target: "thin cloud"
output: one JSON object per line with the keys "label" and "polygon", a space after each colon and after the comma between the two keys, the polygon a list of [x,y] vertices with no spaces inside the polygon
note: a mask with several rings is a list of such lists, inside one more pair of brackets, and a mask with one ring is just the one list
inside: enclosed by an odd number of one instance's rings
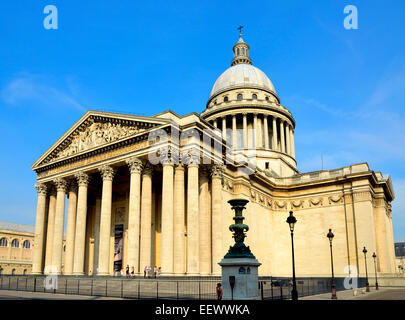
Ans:
{"label": "thin cloud", "polygon": [[30,75],[22,75],[24,76],[19,76],[11,80],[1,91],[0,95],[2,99],[7,105],[14,106],[24,106],[35,105],[36,107],[40,106],[50,108],[70,108],[82,111],[86,111],[86,108],[76,100],[70,92],[58,89],[51,85],[47,84],[47,80],[42,77]]}

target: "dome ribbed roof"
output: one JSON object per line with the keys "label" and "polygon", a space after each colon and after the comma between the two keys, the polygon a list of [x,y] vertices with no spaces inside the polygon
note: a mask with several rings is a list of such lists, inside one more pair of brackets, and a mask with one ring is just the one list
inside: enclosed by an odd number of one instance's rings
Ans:
{"label": "dome ribbed roof", "polygon": [[249,64],[236,64],[225,71],[221,75],[216,81],[211,92],[210,97],[211,97],[217,93],[226,89],[231,89],[235,87],[245,87],[260,88],[271,91],[276,94],[275,88],[270,80],[263,71]]}

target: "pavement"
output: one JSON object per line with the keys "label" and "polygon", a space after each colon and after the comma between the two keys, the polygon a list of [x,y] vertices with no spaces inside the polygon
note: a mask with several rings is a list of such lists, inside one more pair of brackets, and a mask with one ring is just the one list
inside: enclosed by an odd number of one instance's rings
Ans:
{"label": "pavement", "polygon": [[[338,291],[337,296],[338,300],[405,300],[405,288],[393,287],[380,287],[378,291],[373,287],[371,287],[369,292],[365,292],[364,288],[353,290]],[[331,300],[331,293],[326,293],[317,295],[303,297],[299,300]]]}

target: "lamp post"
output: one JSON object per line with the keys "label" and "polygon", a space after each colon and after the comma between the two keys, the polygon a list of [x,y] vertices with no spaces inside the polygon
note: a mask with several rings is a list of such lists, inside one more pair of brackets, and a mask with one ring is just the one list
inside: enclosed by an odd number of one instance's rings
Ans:
{"label": "lamp post", "polygon": [[293,211],[289,211],[289,216],[286,221],[289,225],[290,230],[291,234],[292,252],[292,257],[293,277],[293,288],[291,294],[292,300],[296,301],[297,299],[298,301],[298,294],[296,285],[295,272],[295,266],[294,251],[294,247],[293,236],[294,226],[297,221],[297,220],[293,215]]}
{"label": "lamp post", "polygon": [[333,234],[331,229],[329,229],[329,231],[327,235],[328,240],[329,238],[330,245],[331,263],[332,277],[331,282],[331,286],[332,294],[331,299],[337,299],[336,290],[336,288],[334,276],[333,260],[332,245],[332,241],[334,237],[334,234]]}
{"label": "lamp post", "polygon": [[376,264],[376,260],[377,254],[376,256],[375,251],[372,256],[374,260],[375,274],[376,285],[375,283],[376,290],[379,290],[377,278]]}
{"label": "lamp post", "polygon": [[366,292],[370,292],[368,277],[367,268],[367,264],[366,255],[367,251],[365,247],[364,247],[362,252],[364,253],[365,263],[366,279]]}

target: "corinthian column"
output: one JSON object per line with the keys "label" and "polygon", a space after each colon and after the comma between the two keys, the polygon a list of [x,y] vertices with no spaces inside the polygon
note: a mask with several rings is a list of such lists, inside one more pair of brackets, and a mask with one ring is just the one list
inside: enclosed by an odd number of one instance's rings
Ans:
{"label": "corinthian column", "polygon": [[218,262],[223,258],[224,254],[222,246],[222,183],[223,173],[225,169],[224,164],[214,164],[211,169],[212,185],[212,192],[211,196],[212,206],[212,226],[211,230],[212,258],[212,273],[215,275],[221,275],[221,270]]}
{"label": "corinthian column", "polygon": [[273,115],[272,120],[272,150],[278,151],[278,144],[277,146],[278,141],[277,130],[276,119]]}
{"label": "corinthian column", "polygon": [[178,164],[175,168],[174,185],[174,243],[173,247],[174,255],[174,274],[185,274],[185,256],[184,252],[185,248],[184,226],[185,210],[185,195],[184,172],[184,167],[182,164]]}
{"label": "corinthian column", "polygon": [[268,116],[265,114],[263,115],[264,119],[264,147],[265,149],[269,149],[269,140],[268,123]]}
{"label": "corinthian column", "polygon": [[243,145],[244,149],[248,149],[248,144],[247,127],[247,114],[245,113],[243,113]]}
{"label": "corinthian column", "polygon": [[161,228],[162,232],[161,245],[161,257],[162,273],[165,275],[173,275],[173,212],[174,214],[173,206],[174,188],[173,190],[174,176],[174,164],[170,158],[163,161],[163,171],[162,194],[162,208],[165,208],[162,211],[162,221]]}
{"label": "corinthian column", "polygon": [[284,125],[284,121],[280,119],[280,140],[281,148],[281,152],[285,153],[286,152],[285,149],[285,138],[284,131],[285,133]]}
{"label": "corinthian column", "polygon": [[233,150],[236,150],[237,148],[237,129],[236,118],[236,114],[232,115],[232,136]]}
{"label": "corinthian column", "polygon": [[140,198],[141,188],[141,174],[143,166],[141,160],[134,157],[127,160],[126,163],[128,164],[130,172],[130,186],[129,205],[128,228],[128,243],[127,247],[128,253],[127,257],[128,257],[127,263],[130,267],[130,268],[134,267],[135,272],[139,273],[139,255],[140,217],[140,204],[141,196]]}
{"label": "corinthian column", "polygon": [[187,273],[190,275],[198,275],[199,273],[199,201],[199,159],[194,158],[190,158],[188,165],[188,174],[187,197]]}
{"label": "corinthian column", "polygon": [[48,216],[47,221],[47,235],[46,239],[45,260],[45,268],[44,273],[47,274],[51,272],[50,267],[51,269],[52,259],[53,244],[54,232],[55,217],[56,203],[56,191],[54,187],[52,187],[50,191],[49,198]]}
{"label": "corinthian column", "polygon": [[[78,194],[77,217],[76,223],[75,242],[73,273],[75,275],[84,275],[85,244],[86,227],[87,207],[87,198],[89,178],[88,173],[80,172],[75,175],[78,185]],[[103,185],[104,188],[104,182]]]}
{"label": "corinthian column", "polygon": [[140,257],[140,268],[142,271],[145,266],[150,266],[152,262],[151,250],[152,228],[151,230],[152,214],[152,177],[153,167],[148,163],[146,163],[143,169],[142,178],[142,184],[141,207],[141,228]]}
{"label": "corinthian column", "polygon": [[286,128],[285,126],[286,134],[286,140],[287,154],[291,155],[291,148],[290,141],[291,143],[290,134],[290,127],[288,123],[286,123]]}
{"label": "corinthian column", "polygon": [[38,193],[37,208],[36,222],[35,229],[35,236],[33,249],[32,268],[32,274],[41,274],[43,269],[44,255],[44,242],[45,238],[44,236],[46,229],[45,221],[46,207],[47,193],[47,189],[46,185],[41,183],[36,183],[35,187]]}
{"label": "corinthian column", "polygon": [[253,123],[254,129],[253,127],[254,133],[254,140],[253,145],[254,149],[257,149],[258,147],[258,117],[257,113],[254,113],[254,119]]}
{"label": "corinthian column", "polygon": [[65,204],[65,198],[67,187],[67,183],[65,179],[58,179],[54,181],[56,185],[57,192],[56,201],[56,206],[54,226],[53,251],[52,249],[52,266],[51,273],[61,274],[62,259],[63,241],[64,224]]}
{"label": "corinthian column", "polygon": [[71,275],[73,271],[73,264],[74,252],[75,244],[74,246],[75,238],[76,221],[77,209],[77,184],[72,180],[69,185],[68,208],[67,224],[66,233],[66,241],[65,245],[66,249],[65,251],[64,268],[64,275]]}
{"label": "corinthian column", "polygon": [[110,257],[110,244],[111,222],[112,193],[112,182],[115,174],[115,170],[111,166],[105,165],[98,169],[101,173],[103,181],[102,192],[101,214],[100,219],[100,229],[99,256],[98,261],[99,259],[98,275],[109,275]]}
{"label": "corinthian column", "polygon": [[200,184],[199,207],[199,242],[200,258],[199,262],[200,266],[200,275],[207,275],[211,273],[211,207],[209,195],[209,187],[208,172],[206,168],[202,167],[200,171]]}

